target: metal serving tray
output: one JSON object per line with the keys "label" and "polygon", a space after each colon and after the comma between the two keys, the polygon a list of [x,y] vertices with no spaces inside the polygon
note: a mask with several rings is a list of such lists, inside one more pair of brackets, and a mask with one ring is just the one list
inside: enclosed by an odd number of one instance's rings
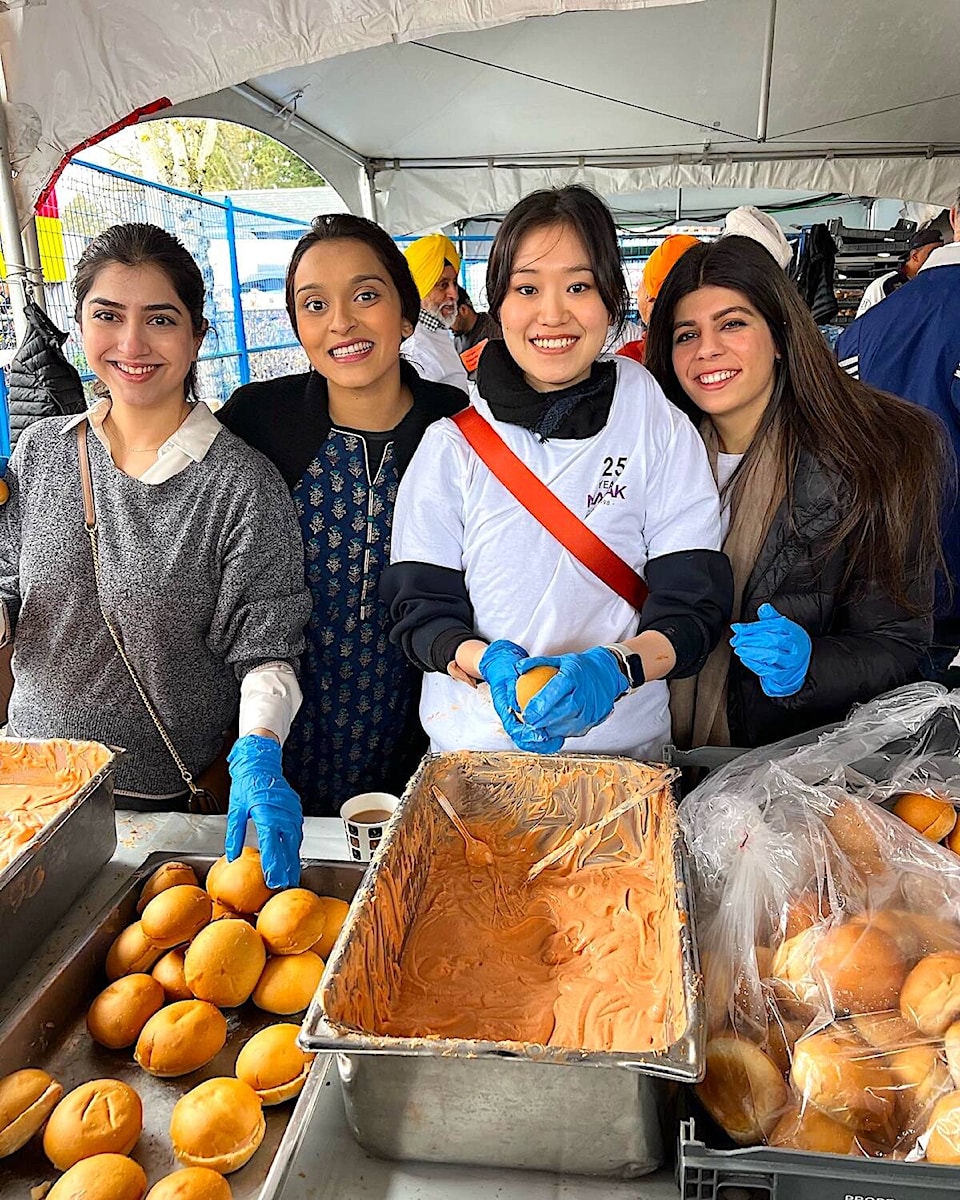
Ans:
{"label": "metal serving tray", "polygon": [[[628,1176],[650,1172],[662,1162],[660,1111],[668,1104],[663,1080],[695,1082],[703,1073],[703,1010],[683,843],[670,807],[664,831],[671,837],[685,1010],[685,1031],[665,1052],[637,1053],[572,1050],[524,1043],[378,1036],[342,1018],[356,1009],[359,983],[369,971],[386,980],[395,974],[406,932],[415,917],[431,861],[431,847],[448,834],[446,819],[430,795],[431,784],[439,784],[469,824],[509,782],[512,791],[529,795],[558,794],[564,775],[596,771],[602,763],[628,792],[634,780],[647,779],[641,763],[595,756],[534,756],[511,753],[461,752],[427,756],[408,786],[366,876],[303,1027],[301,1044],[318,1051],[337,1051],[348,1121],[361,1145],[377,1154],[397,1158]],[[378,909],[398,914],[399,944],[378,918]]]}
{"label": "metal serving tray", "polygon": [[0,989],[6,987],[98,871],[113,856],[117,843],[113,789],[113,756],[90,780],[67,807],[42,829],[34,840],[0,872],[0,927],[3,931],[3,947],[0,956]]}
{"label": "metal serving tray", "polygon": [[[160,1079],[143,1072],[132,1058],[132,1049],[111,1051],[95,1044],[86,1032],[85,1017],[90,1001],[107,984],[102,968],[111,942],[122,928],[136,919],[136,903],[143,883],[163,862],[173,859],[191,864],[202,881],[215,857],[162,851],[150,855],[136,873],[101,911],[87,935],[58,961],[32,994],[25,998],[0,1028],[0,1076],[25,1066],[41,1066],[59,1080],[67,1091],[88,1079],[107,1077],[124,1080],[138,1092],[144,1105],[144,1130],[132,1156],[144,1166],[151,1184],[178,1167],[169,1142],[169,1120],[175,1102],[204,1079],[233,1073],[237,1054],[246,1040],[260,1029],[281,1019],[261,1011],[251,1003],[227,1012],[228,1038],[224,1049],[205,1068],[175,1079]],[[269,1200],[287,1173],[286,1159],[301,1136],[311,1097],[330,1062],[326,1056],[316,1058],[303,1092],[293,1106],[289,1103],[265,1108],[266,1132],[262,1146],[247,1165],[229,1177],[235,1200]],[[54,1179],[57,1173],[43,1155],[39,1139],[11,1157],[0,1160],[0,1197],[29,1197],[30,1188]],[[303,864],[301,886],[350,901],[363,875],[364,865],[341,862],[308,861]]]}

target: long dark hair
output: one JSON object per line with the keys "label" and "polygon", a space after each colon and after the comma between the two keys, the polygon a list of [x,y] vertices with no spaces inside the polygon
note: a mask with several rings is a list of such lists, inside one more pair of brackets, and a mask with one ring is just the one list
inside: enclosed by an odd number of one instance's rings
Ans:
{"label": "long dark hair", "polygon": [[561,188],[535,191],[522,199],[509,210],[500,226],[492,246],[487,268],[486,285],[489,311],[497,320],[508,290],[518,248],[525,235],[533,230],[555,225],[565,226],[576,233],[585,248],[598,290],[609,315],[611,324],[619,330],[623,324],[629,302],[615,225],[611,213],[601,198],[587,187],[571,185]]}
{"label": "long dark hair", "polygon": [[[155,266],[165,274],[178,298],[186,308],[194,335],[203,336],[209,326],[203,315],[205,291],[202,275],[196,261],[178,239],[158,226],[144,223],[129,223],[110,227],[95,237],[85,248],[78,262],[73,283],[75,299],[75,319],[80,323],[82,306],[100,271],[113,264],[129,267]],[[184,397],[196,397],[197,365],[193,362],[184,380]]]}
{"label": "long dark hair", "polygon": [[373,221],[350,214],[324,214],[314,218],[309,231],[302,236],[295,246],[287,271],[285,285],[285,304],[294,331],[298,337],[295,298],[295,275],[301,259],[311,247],[325,241],[348,239],[366,244],[373,250],[396,288],[400,299],[402,317],[415,327],[420,315],[420,297],[405,257],[388,233]]}
{"label": "long dark hair", "polygon": [[827,555],[846,542],[851,551],[844,583],[875,581],[906,611],[921,611],[910,597],[910,587],[936,564],[943,567],[939,523],[948,463],[943,429],[937,420],[920,407],[860,383],[841,370],[796,289],[764,248],[746,237],[732,236],[690,248],[670,271],[654,305],[644,361],[669,398],[698,425],[704,416],[684,392],[673,366],[673,330],[676,308],[684,297],[706,285],[739,291],[765,320],[780,358],[771,400],[737,474],[746,477],[748,460],[760,450],[765,435],[776,422],[784,454],[788,504],[802,453],[809,454],[842,483],[845,512],[826,549]]}

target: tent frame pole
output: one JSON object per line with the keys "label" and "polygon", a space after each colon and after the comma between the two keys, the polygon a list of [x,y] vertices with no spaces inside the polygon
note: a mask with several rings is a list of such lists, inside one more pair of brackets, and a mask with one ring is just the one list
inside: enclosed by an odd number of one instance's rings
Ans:
{"label": "tent frame pole", "polygon": [[25,308],[27,299],[32,298],[20,229],[9,149],[8,131],[4,106],[0,103],[0,242],[6,267],[6,279],[11,306],[14,328],[18,346],[27,331]]}
{"label": "tent frame pole", "polygon": [[757,140],[763,144],[767,138],[771,85],[777,10],[777,0],[769,0],[763,57],[757,127]]}

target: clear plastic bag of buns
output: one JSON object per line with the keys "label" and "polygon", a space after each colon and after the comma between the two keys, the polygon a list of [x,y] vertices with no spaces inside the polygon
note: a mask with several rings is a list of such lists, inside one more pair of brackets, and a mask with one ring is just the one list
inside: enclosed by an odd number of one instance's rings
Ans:
{"label": "clear plastic bag of buns", "polygon": [[854,711],[848,721],[804,745],[784,743],[742,756],[704,781],[681,804],[680,814],[691,857],[708,1027],[705,1079],[696,1089],[703,1106],[736,1144],[960,1164],[960,857],[892,812],[919,760],[945,756],[952,727],[960,744],[960,695],[926,683],[900,689]]}

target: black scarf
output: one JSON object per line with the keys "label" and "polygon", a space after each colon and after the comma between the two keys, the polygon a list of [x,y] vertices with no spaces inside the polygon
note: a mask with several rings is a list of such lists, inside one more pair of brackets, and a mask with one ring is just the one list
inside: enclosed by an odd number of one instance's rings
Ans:
{"label": "black scarf", "polygon": [[589,378],[562,390],[545,393],[538,392],[527,384],[519,367],[510,355],[504,342],[492,340],[485,347],[477,368],[477,386],[480,394],[488,404],[495,419],[530,430],[543,441],[552,438],[582,440],[596,435],[606,424],[616,385],[616,364],[610,361],[598,361],[593,364]]}

